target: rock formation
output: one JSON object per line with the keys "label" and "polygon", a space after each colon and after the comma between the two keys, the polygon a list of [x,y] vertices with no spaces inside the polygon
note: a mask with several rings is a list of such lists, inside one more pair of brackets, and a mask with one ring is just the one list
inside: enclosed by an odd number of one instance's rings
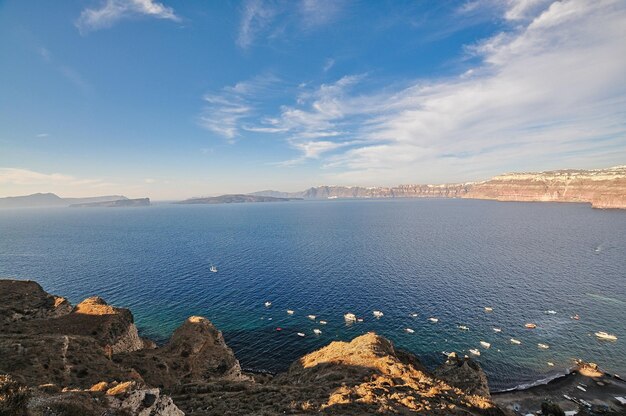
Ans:
{"label": "rock formation", "polygon": [[458,198],[487,199],[503,201],[544,201],[589,203],[595,208],[619,208],[626,209],[626,166],[618,166],[606,169],[584,170],[563,170],[528,173],[510,173],[494,177],[486,181],[455,184],[425,185],[403,185],[392,187],[369,187],[325,186],[313,187],[301,192],[285,193],[274,191],[264,191],[253,194],[260,196],[277,196],[293,198],[317,199],[340,198]]}
{"label": "rock formation", "polygon": [[460,366],[463,376],[454,376],[455,368],[449,367],[440,378],[426,370],[415,356],[396,350],[391,342],[373,333],[365,334],[349,342],[335,342],[298,360],[287,372],[274,377],[243,374],[239,363],[218,330],[204,317],[190,317],[176,330],[167,344],[158,348],[139,338],[130,310],[113,307],[97,296],[87,299],[73,308],[63,299],[49,295],[35,282],[0,280],[0,375],[0,403],[0,410],[14,407],[22,408],[6,414],[25,415],[119,415],[168,416],[191,415],[258,415],[322,413],[352,415],[377,414],[504,415],[502,411],[490,400],[485,375],[477,364],[469,360]]}

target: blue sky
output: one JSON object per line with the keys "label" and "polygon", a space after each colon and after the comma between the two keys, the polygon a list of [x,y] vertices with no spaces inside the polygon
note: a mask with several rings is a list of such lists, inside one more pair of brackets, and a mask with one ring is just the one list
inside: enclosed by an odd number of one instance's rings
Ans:
{"label": "blue sky", "polygon": [[206,1],[143,0],[11,1],[0,2],[0,197],[48,191],[64,196],[111,194],[168,199],[270,189],[293,191],[320,184],[375,185],[472,181],[509,171],[607,167],[626,163],[626,2],[618,0],[585,1],[509,0],[429,1]]}

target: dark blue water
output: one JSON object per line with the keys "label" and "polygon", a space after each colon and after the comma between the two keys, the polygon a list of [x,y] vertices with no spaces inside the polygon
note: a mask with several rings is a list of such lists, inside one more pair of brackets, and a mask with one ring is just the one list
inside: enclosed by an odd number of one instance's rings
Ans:
{"label": "dark blue water", "polygon": [[[427,199],[419,200],[346,200],[206,206],[157,205],[148,208],[116,209],[0,210],[0,277],[38,280],[47,291],[69,297],[73,304],[96,293],[116,305],[132,308],[142,335],[164,341],[188,315],[209,317],[222,331],[244,367],[281,371],[298,357],[336,339],[347,340],[371,329],[393,340],[400,347],[418,354],[431,367],[442,361],[441,351],[481,349],[479,360],[488,373],[493,388],[502,389],[544,378],[571,366],[574,357],[594,361],[610,371],[626,374],[626,211],[596,211],[585,205],[542,203],[503,203],[487,201]],[[347,326],[342,319],[346,311],[365,317],[364,322]],[[592,333],[601,330],[618,335],[617,342],[598,341]],[[324,326],[305,318],[309,313],[329,322]],[[372,318],[373,309],[385,312],[380,321]],[[527,331],[523,324],[534,321],[539,328]],[[490,350],[479,346],[481,339],[492,344]],[[457,329],[459,323],[471,327],[467,333]],[[539,350],[538,342],[550,345],[549,350]],[[440,320],[435,325],[426,319],[433,315]],[[210,264],[218,266],[219,273],[210,273]],[[522,345],[511,345],[511,337],[521,340]],[[502,327],[502,334],[493,333],[493,326]],[[557,310],[556,316],[543,313],[547,309]],[[324,333],[315,337],[313,328],[320,328]],[[485,313],[484,306],[494,307],[494,313]],[[286,315],[286,309],[296,310],[293,316]],[[414,334],[405,333],[406,326],[415,330]],[[580,322],[569,319],[577,312]],[[272,308],[262,306],[269,299]]]}

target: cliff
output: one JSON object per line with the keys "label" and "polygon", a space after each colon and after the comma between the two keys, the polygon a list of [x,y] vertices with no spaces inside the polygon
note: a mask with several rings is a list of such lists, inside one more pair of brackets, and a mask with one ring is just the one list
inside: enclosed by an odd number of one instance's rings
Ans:
{"label": "cliff", "polygon": [[47,294],[36,282],[0,280],[0,375],[0,410],[0,414],[21,415],[183,415],[264,415],[320,413],[350,415],[384,414],[473,415],[505,415],[491,400],[484,375],[478,364],[468,359],[460,359],[459,363],[468,363],[459,377],[452,367],[439,376],[426,370],[415,356],[395,349],[391,342],[373,333],[367,333],[348,342],[335,342],[298,360],[286,372],[275,377],[243,375],[238,361],[218,330],[204,317],[190,317],[175,332],[167,344],[158,348],[150,342],[138,337],[130,310],[111,306],[99,297],[89,298],[72,308],[66,300]]}
{"label": "cliff", "polygon": [[497,176],[487,181],[473,184],[464,197],[480,199],[492,199],[502,201],[540,201],[563,202],[578,202],[589,203],[595,208],[626,208],[626,166],[619,166],[607,169],[587,170],[563,170],[534,173],[513,173]]}
{"label": "cliff", "polygon": [[595,208],[626,208],[626,166],[618,166],[613,168],[590,170],[563,170],[529,173],[511,173],[498,176],[482,182],[470,182],[458,184],[423,185],[401,185],[393,187],[367,187],[325,186],[313,187],[301,192],[283,193],[276,191],[264,191],[255,193],[255,195],[279,195],[309,199],[360,198],[420,198],[425,197],[487,199],[503,201],[541,201],[589,203]]}

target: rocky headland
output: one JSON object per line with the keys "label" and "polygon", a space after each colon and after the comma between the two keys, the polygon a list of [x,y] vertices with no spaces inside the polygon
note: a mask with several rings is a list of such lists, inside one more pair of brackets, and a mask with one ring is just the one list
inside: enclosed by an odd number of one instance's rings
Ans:
{"label": "rocky headland", "polygon": [[69,205],[70,207],[75,208],[103,207],[142,207],[150,205],[150,198],[144,198],[130,199],[124,198],[126,199],[122,199],[107,201],[103,201],[83,203],[73,204]]}
{"label": "rocky headland", "polygon": [[275,191],[260,191],[253,195],[291,198],[296,197],[307,199],[364,198],[460,198],[531,202],[532,201],[590,203],[592,207],[606,209],[611,208],[626,209],[626,165],[604,169],[586,170],[561,170],[540,172],[510,173],[497,176],[485,181],[450,184],[428,185],[401,185],[393,187],[373,187],[323,186],[313,187],[301,192],[287,193]]}
{"label": "rocky headland", "polygon": [[[140,338],[130,310],[111,306],[99,297],[89,298],[73,307],[66,299],[48,294],[34,281],[0,280],[0,415],[143,415],[253,415],[304,414],[373,415],[399,414],[452,415],[514,415],[520,401],[538,409],[543,402],[536,397],[515,399],[515,392],[498,399],[491,396],[486,375],[474,360],[453,355],[434,371],[427,370],[414,355],[396,349],[390,341],[373,333],[366,333],[348,342],[336,341],[297,360],[286,372],[275,376],[244,373],[232,350],[227,346],[221,333],[205,318],[194,316],[187,319],[174,333],[167,344],[157,347],[153,342]],[[626,390],[619,380],[603,378],[602,385],[610,386],[610,394]],[[606,376],[599,373],[590,375],[588,383]],[[591,409],[582,408],[580,415],[591,414]]]}
{"label": "rocky headland", "polygon": [[177,202],[177,204],[219,204],[242,203],[252,203],[275,202],[284,202],[292,200],[302,199],[303,198],[279,197],[258,195],[236,194],[229,194],[213,197],[203,197],[193,198]]}

